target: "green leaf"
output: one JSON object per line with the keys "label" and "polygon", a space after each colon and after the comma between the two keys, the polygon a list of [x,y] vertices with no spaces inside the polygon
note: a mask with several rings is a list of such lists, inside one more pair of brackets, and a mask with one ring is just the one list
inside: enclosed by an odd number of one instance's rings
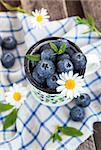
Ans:
{"label": "green leaf", "polygon": [[56,133],[52,134],[50,138],[54,141],[53,142],[57,141],[55,140],[62,141],[62,138],[58,133],[57,131]]}
{"label": "green leaf", "polygon": [[51,42],[49,43],[51,47],[54,51],[55,52],[57,53],[58,52],[58,48],[57,47],[54,43]]}
{"label": "green leaf", "polygon": [[76,21],[80,22],[81,20],[81,19],[78,15],[76,18]]}
{"label": "green leaf", "polygon": [[55,135],[55,139],[58,139],[56,140],[62,141],[62,137],[57,133]]}
{"label": "green leaf", "polygon": [[73,136],[82,136],[83,134],[81,131],[73,127],[58,127],[58,130],[62,132],[64,135]]}
{"label": "green leaf", "polygon": [[4,104],[0,103],[0,113],[11,109],[12,107],[13,109],[13,106],[9,104]]}
{"label": "green leaf", "polygon": [[58,53],[59,54],[63,54],[64,53],[66,48],[66,44],[64,42],[60,47]]}
{"label": "green leaf", "polygon": [[77,24],[84,24],[88,26],[89,27],[89,31],[82,33],[85,34],[89,32],[97,32],[98,36],[100,36],[101,38],[101,32],[95,27],[94,23],[94,19],[90,16],[89,15],[87,19],[83,18],[80,18],[78,15],[78,18],[77,16],[75,20]]}
{"label": "green leaf", "polygon": [[17,115],[17,109],[15,108],[6,118],[3,124],[3,128],[4,130],[8,128],[13,125],[16,121]]}
{"label": "green leaf", "polygon": [[81,33],[83,34],[86,34],[93,31],[93,29],[89,29],[91,30]]}
{"label": "green leaf", "polygon": [[85,18],[81,18],[78,16],[77,16],[75,21],[79,24],[88,24]]}
{"label": "green leaf", "polygon": [[88,18],[87,19],[90,26],[94,26],[94,18],[93,20],[92,16],[88,16]]}
{"label": "green leaf", "polygon": [[26,57],[28,60],[33,61],[40,61],[41,57],[40,58],[40,54],[32,54],[34,55],[27,54]]}

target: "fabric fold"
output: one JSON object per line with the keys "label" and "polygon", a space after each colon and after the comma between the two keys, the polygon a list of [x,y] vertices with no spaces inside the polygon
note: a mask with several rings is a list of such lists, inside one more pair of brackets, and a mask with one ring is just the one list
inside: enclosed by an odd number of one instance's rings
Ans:
{"label": "fabric fold", "polygon": [[[67,105],[60,107],[47,107],[34,100],[30,92],[25,102],[22,106],[19,111],[18,116],[16,123],[16,128],[15,125],[5,131],[2,130],[2,123],[5,118],[6,114],[4,113],[0,114],[0,150],[6,149],[7,150],[12,150],[10,149],[19,150],[25,149],[30,150],[60,150],[64,149],[69,150],[74,150],[90,136],[93,132],[93,123],[101,120],[101,91],[100,87],[101,83],[101,67],[97,72],[85,78],[85,89],[91,97],[92,101],[89,107],[85,108],[86,116],[82,123],[78,123],[73,121],[69,119],[69,109],[75,105],[74,102],[69,103],[67,108]],[[41,29],[35,29],[34,25],[33,18],[21,13],[13,13],[7,12],[9,13],[0,13],[0,35],[3,37],[11,35],[17,39],[18,45],[16,49],[12,51],[16,57],[16,63],[10,70],[4,69],[0,61],[0,90],[6,91],[11,84],[15,82],[19,84],[20,83],[27,85],[25,72],[24,71],[24,57],[27,50],[36,42],[43,38],[48,37],[56,36],[60,37],[64,37],[70,40],[79,46],[85,54],[96,54],[99,58],[101,63],[101,40],[96,33],[90,33],[84,34],[81,32],[87,32],[89,28],[85,25],[77,25],[75,21],[75,17],[71,17],[56,21],[51,21],[45,26]],[[52,143],[50,136],[54,131],[56,125],[65,125],[75,127],[81,130],[85,134],[81,137],[77,137],[64,136],[61,143],[58,142]],[[5,102],[4,96],[0,97],[0,102]],[[0,52],[0,58],[2,53]]]}

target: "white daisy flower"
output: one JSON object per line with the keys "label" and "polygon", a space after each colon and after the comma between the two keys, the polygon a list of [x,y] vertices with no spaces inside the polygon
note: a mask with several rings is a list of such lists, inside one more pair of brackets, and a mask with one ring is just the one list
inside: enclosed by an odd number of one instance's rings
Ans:
{"label": "white daisy flower", "polygon": [[60,79],[58,80],[57,81],[57,82],[60,86],[57,87],[57,92],[61,92],[61,95],[64,96],[65,96],[69,99],[73,99],[74,97],[77,98],[75,97],[80,96],[80,93],[83,92],[83,87],[82,89],[83,83],[83,78],[81,75],[80,77],[78,73],[77,73],[73,75],[73,72],[71,71],[67,74],[68,73],[63,73],[59,75]]}
{"label": "white daisy flower", "polygon": [[42,8],[42,9],[38,11],[39,10],[32,11],[32,15],[34,16],[34,21],[36,28],[41,28],[43,24],[44,26],[49,20],[50,16],[48,14],[47,9]]}
{"label": "white daisy flower", "polygon": [[21,105],[22,104],[25,102],[23,101],[27,99],[26,98],[28,92],[26,87],[22,86],[22,84],[17,85],[19,84],[13,84],[13,86],[9,88],[9,91],[5,93],[5,96],[6,102],[14,106],[18,109]]}

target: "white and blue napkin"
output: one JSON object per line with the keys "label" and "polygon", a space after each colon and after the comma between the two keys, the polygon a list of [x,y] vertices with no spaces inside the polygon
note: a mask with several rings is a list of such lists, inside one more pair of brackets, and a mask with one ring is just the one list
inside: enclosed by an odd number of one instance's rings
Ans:
{"label": "white and blue napkin", "polygon": [[[27,99],[20,109],[18,113],[18,117],[16,123],[16,128],[15,125],[4,131],[2,129],[2,123],[9,112],[4,113],[0,113],[0,150],[59,150],[74,150],[82,143],[91,135],[93,134],[93,123],[96,122],[101,121],[101,67],[98,71],[93,74],[86,77],[85,80],[85,89],[91,97],[92,101],[89,107],[85,108],[86,116],[83,121],[78,123],[73,121],[69,119],[69,108],[73,107],[74,103],[72,102],[62,107],[47,107],[41,104],[34,99],[30,92]],[[16,62],[12,69],[5,69],[0,62],[0,89],[2,92],[0,95],[0,100],[1,102],[5,101],[3,92],[5,92],[12,84],[16,82],[18,84],[22,82],[23,84],[27,85],[25,72],[24,71],[24,57],[27,50],[36,42],[43,38],[48,37],[55,36],[64,37],[70,40],[78,45],[85,54],[85,55],[90,54],[96,54],[99,58],[101,64],[101,40],[96,33],[92,32],[93,33],[84,34],[82,33],[88,31],[88,27],[85,25],[77,25],[75,21],[75,17],[71,17],[61,20],[56,21],[52,21],[42,28],[37,30],[34,26],[33,18],[20,13],[13,13],[7,12],[9,13],[0,13],[0,35],[2,38],[11,35],[17,39],[18,45],[16,49],[12,51],[16,57]],[[62,142],[55,141],[57,142],[53,143],[49,136],[54,132],[56,125],[65,125],[74,127],[79,129],[85,134],[81,137],[77,137],[63,136]],[[2,53],[2,49],[0,47],[0,58]]]}

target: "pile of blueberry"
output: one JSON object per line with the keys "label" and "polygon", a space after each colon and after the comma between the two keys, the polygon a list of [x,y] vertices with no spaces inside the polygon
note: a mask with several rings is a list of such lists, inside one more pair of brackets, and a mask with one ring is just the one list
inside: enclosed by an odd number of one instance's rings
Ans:
{"label": "pile of blueberry", "polygon": [[13,53],[11,52],[10,51],[16,48],[17,44],[17,43],[16,39],[12,36],[7,36],[9,37],[5,37],[3,40],[0,36],[0,45],[3,51],[1,52],[3,53],[1,57],[1,62],[4,67],[8,69],[10,68],[14,65],[15,61],[15,57]]}
{"label": "pile of blueberry", "polygon": [[[48,88],[55,92],[57,86],[58,86],[56,82],[58,79],[59,74],[63,72],[67,72],[71,71],[80,73],[81,70],[85,70],[87,61],[85,55],[77,50],[77,49],[70,44],[69,41],[68,41],[64,39],[59,39],[53,42],[56,46],[59,49],[64,42],[66,46],[64,53],[62,54],[56,54],[52,48],[49,43],[45,44],[39,48],[37,55],[38,54],[40,54],[40,61],[32,61],[30,62],[31,68],[32,79],[40,86],[44,88]],[[0,36],[0,43],[2,50],[3,48],[3,53],[1,57],[1,62],[4,67],[8,69],[12,67],[14,65],[15,61],[15,57],[13,53],[11,52],[10,51],[16,48],[17,44],[17,42],[15,38],[11,36],[7,37],[6,36],[3,40]],[[72,120],[77,121],[81,121],[84,119],[85,115],[84,107],[90,106],[89,105],[91,101],[90,96],[87,94],[83,93],[80,95],[81,96],[74,99],[74,100],[76,104],[70,111],[70,116]],[[34,52],[33,56],[35,54]]]}
{"label": "pile of blueberry", "polygon": [[70,111],[70,118],[74,121],[82,121],[83,120],[85,116],[85,112],[84,108],[90,105],[91,99],[89,95],[85,93],[82,93],[79,97],[75,98],[74,99],[74,100],[76,104],[77,105],[73,107]]}
{"label": "pile of blueberry", "polygon": [[[85,55],[81,52],[76,49],[68,40],[62,39],[58,39],[53,42],[52,43],[59,49],[64,42],[65,44],[65,49],[64,53],[60,54],[55,53],[53,49],[50,44],[51,43],[47,43],[42,46],[38,49],[37,54],[40,54],[40,60],[39,62],[31,61],[30,65],[32,77],[32,79],[37,85],[38,86],[39,84],[39,87],[46,88],[55,92],[56,92],[56,87],[58,86],[56,82],[58,78],[59,74],[63,73],[61,72],[66,72],[73,71],[74,73],[78,72],[79,73],[82,71],[80,70],[85,70],[87,61]],[[33,56],[35,54],[34,52]]]}
{"label": "pile of blueberry", "polygon": [[[80,72],[82,71],[80,70],[85,70],[86,68],[87,59],[86,59],[85,55],[81,52],[75,47],[67,40],[63,39],[59,39],[53,42],[54,46],[53,48],[50,43],[45,44],[38,49],[38,53],[34,53],[33,55],[36,54],[40,54],[40,59],[38,62],[34,61],[32,61],[30,62],[31,68],[32,79],[42,87],[51,89],[52,91],[56,90],[57,85],[58,86],[56,82],[58,79],[59,74],[60,74],[63,72],[67,72],[72,71],[75,73],[84,74]],[[70,118],[74,121],[81,121],[84,119],[85,115],[85,110],[84,108],[90,105],[91,99],[89,95],[85,93],[81,93],[79,97],[75,98],[74,99],[74,100],[76,104],[73,108],[70,109]],[[60,54],[55,53],[54,51],[54,47],[56,46],[59,49],[64,42],[66,46],[64,53]]]}

